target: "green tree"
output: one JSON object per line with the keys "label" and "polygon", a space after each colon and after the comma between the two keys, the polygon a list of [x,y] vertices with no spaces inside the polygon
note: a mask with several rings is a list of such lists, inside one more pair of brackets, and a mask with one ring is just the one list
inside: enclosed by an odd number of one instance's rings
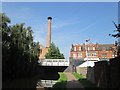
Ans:
{"label": "green tree", "polygon": [[10,23],[10,19],[3,13],[0,13],[0,17],[2,17],[2,22],[0,22],[0,31],[2,31],[2,62],[3,80],[17,78],[32,76],[35,72],[37,66],[39,50],[39,42],[37,42],[37,43],[33,41],[33,35],[32,37],[33,31],[32,32],[31,27],[24,27],[25,23],[18,24],[14,25],[8,26],[8,23]]}
{"label": "green tree", "polygon": [[56,45],[52,42],[49,49],[47,54],[45,56],[46,59],[64,59],[64,55],[60,53],[59,48],[55,46]]}

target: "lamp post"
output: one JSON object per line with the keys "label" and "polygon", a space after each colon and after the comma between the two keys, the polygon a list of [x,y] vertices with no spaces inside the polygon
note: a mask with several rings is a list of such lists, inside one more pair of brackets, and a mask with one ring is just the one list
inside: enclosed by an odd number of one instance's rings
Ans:
{"label": "lamp post", "polygon": [[87,51],[87,44],[86,43],[91,40],[89,39],[85,39],[85,45],[86,57],[87,61],[86,59],[87,63],[87,67],[89,63],[88,62],[87,56],[88,58]]}

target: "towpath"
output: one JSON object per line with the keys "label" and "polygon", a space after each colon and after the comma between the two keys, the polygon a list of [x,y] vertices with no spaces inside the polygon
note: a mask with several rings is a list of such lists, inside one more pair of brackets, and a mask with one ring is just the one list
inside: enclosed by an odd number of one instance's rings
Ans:
{"label": "towpath", "polygon": [[74,88],[72,89],[77,88],[82,88],[82,90],[84,89],[83,85],[77,80],[79,79],[76,79],[72,73],[63,73],[67,75],[67,80],[68,78],[67,82],[67,86],[66,86],[68,90],[71,88]]}

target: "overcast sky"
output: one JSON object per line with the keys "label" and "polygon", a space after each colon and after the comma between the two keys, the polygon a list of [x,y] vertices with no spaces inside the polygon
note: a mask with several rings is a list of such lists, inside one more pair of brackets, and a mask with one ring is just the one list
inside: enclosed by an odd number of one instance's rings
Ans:
{"label": "overcast sky", "polygon": [[58,46],[60,50],[65,56],[67,58],[69,58],[70,54],[71,45],[76,43],[83,44],[85,39],[91,38],[90,42],[95,43],[97,42],[101,44],[105,44],[114,43],[117,39],[110,37],[109,34],[114,33],[115,28],[113,23],[111,22],[113,21],[117,23],[118,23],[118,3],[116,2],[70,2],[57,3],[53,2],[47,3],[49,2],[44,3],[40,2],[20,2],[12,3],[8,2],[10,3],[2,3],[2,8],[3,13],[7,13],[5,14],[11,19],[11,23],[13,26],[13,24],[25,22],[26,24],[26,26],[31,26],[33,31],[34,31],[34,41],[39,41],[42,45],[46,46],[47,25],[47,17],[50,16],[53,18],[52,21],[52,42],[54,42],[56,46]]}

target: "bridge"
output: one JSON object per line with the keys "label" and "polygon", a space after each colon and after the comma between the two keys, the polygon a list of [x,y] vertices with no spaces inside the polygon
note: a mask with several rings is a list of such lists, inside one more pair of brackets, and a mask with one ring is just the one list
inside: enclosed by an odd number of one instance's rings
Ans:
{"label": "bridge", "polygon": [[41,66],[69,66],[69,59],[40,59],[39,61],[38,59],[38,64]]}
{"label": "bridge", "polygon": [[43,70],[43,72],[63,72],[65,69],[66,71],[66,69],[69,65],[69,59],[39,59],[38,62],[39,70]]}

